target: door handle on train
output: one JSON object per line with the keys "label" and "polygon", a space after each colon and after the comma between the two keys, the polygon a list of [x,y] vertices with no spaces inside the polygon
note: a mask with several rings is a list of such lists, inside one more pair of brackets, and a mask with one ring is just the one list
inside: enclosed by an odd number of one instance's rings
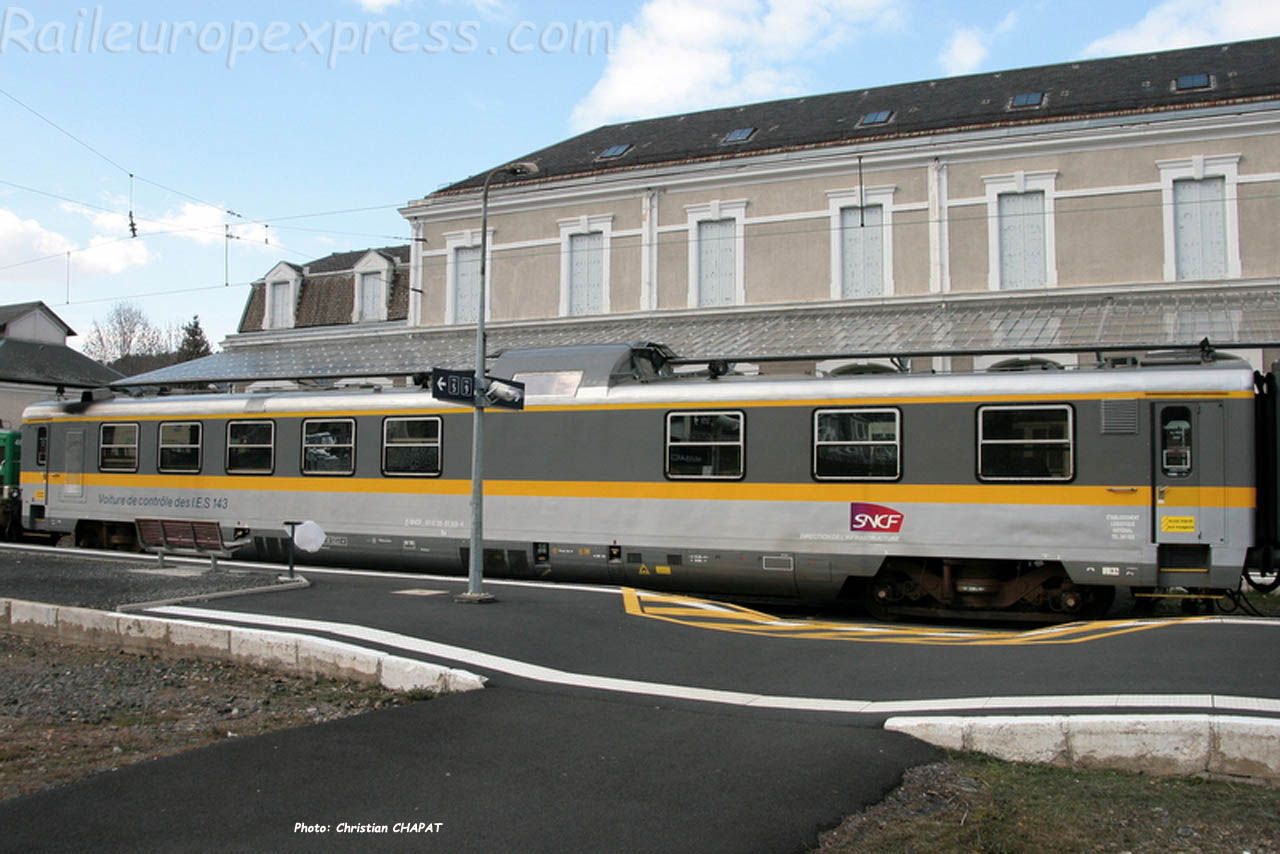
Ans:
{"label": "door handle on train", "polygon": [[1158,486],[1156,494],[1157,503],[1164,503],[1166,497],[1166,493],[1168,488],[1167,486]]}
{"label": "door handle on train", "polygon": [[1138,487],[1108,487],[1107,491],[1118,494],[1130,494],[1138,492]]}

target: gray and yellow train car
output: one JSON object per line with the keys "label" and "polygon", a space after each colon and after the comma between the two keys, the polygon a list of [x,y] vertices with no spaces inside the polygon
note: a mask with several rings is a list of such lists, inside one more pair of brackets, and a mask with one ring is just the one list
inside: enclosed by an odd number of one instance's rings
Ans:
{"label": "gray and yellow train car", "polygon": [[[820,378],[670,376],[656,349],[593,347],[506,353],[490,372],[528,384],[524,411],[491,410],[485,421],[485,575],[607,582],[684,591],[829,599],[863,596],[875,610],[1045,611],[1084,616],[1106,608],[1115,589],[1217,591],[1237,588],[1247,562],[1269,561],[1275,528],[1273,451],[1260,463],[1260,444],[1274,449],[1274,396],[1258,390],[1254,372],[1240,362],[1002,373],[869,375]],[[328,534],[317,558],[351,565],[378,564],[420,571],[466,571],[469,531],[471,408],[434,399],[427,388],[109,398],[33,405],[24,416],[23,518],[30,529],[71,533],[81,545],[135,547],[140,519],[216,521],[224,546],[247,556],[280,557],[290,521],[313,520]]]}

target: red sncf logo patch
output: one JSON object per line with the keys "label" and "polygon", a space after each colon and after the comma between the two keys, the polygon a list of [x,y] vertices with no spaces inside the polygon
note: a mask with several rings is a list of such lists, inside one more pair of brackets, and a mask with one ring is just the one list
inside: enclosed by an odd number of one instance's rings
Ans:
{"label": "red sncf logo patch", "polygon": [[851,503],[851,512],[850,531],[859,531],[889,533],[899,533],[904,519],[904,514],[890,507],[868,503]]}

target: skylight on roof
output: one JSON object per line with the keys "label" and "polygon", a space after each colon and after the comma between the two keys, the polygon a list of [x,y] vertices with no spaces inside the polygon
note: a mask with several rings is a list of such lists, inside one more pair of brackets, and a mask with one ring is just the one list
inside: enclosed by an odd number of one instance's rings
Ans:
{"label": "skylight on roof", "polygon": [[729,133],[721,140],[722,144],[729,144],[745,142],[752,137],[756,130],[756,127],[744,127],[735,129]]}
{"label": "skylight on roof", "polygon": [[1011,104],[1012,108],[1032,108],[1041,106],[1043,99],[1043,92],[1026,92],[1016,94],[1013,98]]}
{"label": "skylight on roof", "polygon": [[620,157],[628,151],[633,146],[629,143],[622,143],[613,145],[603,151],[597,158],[597,160],[613,159]]}
{"label": "skylight on roof", "polygon": [[886,123],[892,115],[892,110],[879,110],[865,114],[859,122],[860,125],[873,125]]}
{"label": "skylight on roof", "polygon": [[1211,83],[1209,74],[1205,73],[1198,73],[1179,76],[1175,82],[1175,88],[1179,91],[1209,88]]}

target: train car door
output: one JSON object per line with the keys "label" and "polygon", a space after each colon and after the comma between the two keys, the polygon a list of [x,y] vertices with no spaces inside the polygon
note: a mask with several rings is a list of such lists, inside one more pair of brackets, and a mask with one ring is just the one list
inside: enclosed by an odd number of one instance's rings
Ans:
{"label": "train car door", "polygon": [[63,484],[60,499],[70,502],[83,503],[85,499],[83,482],[84,470],[85,431],[81,429],[67,430],[64,444],[63,475]]}
{"label": "train car door", "polygon": [[1221,403],[1162,402],[1153,404],[1154,453],[1153,512],[1154,541],[1159,544],[1208,545],[1224,542],[1225,533],[1225,475],[1223,419],[1224,411]]}

